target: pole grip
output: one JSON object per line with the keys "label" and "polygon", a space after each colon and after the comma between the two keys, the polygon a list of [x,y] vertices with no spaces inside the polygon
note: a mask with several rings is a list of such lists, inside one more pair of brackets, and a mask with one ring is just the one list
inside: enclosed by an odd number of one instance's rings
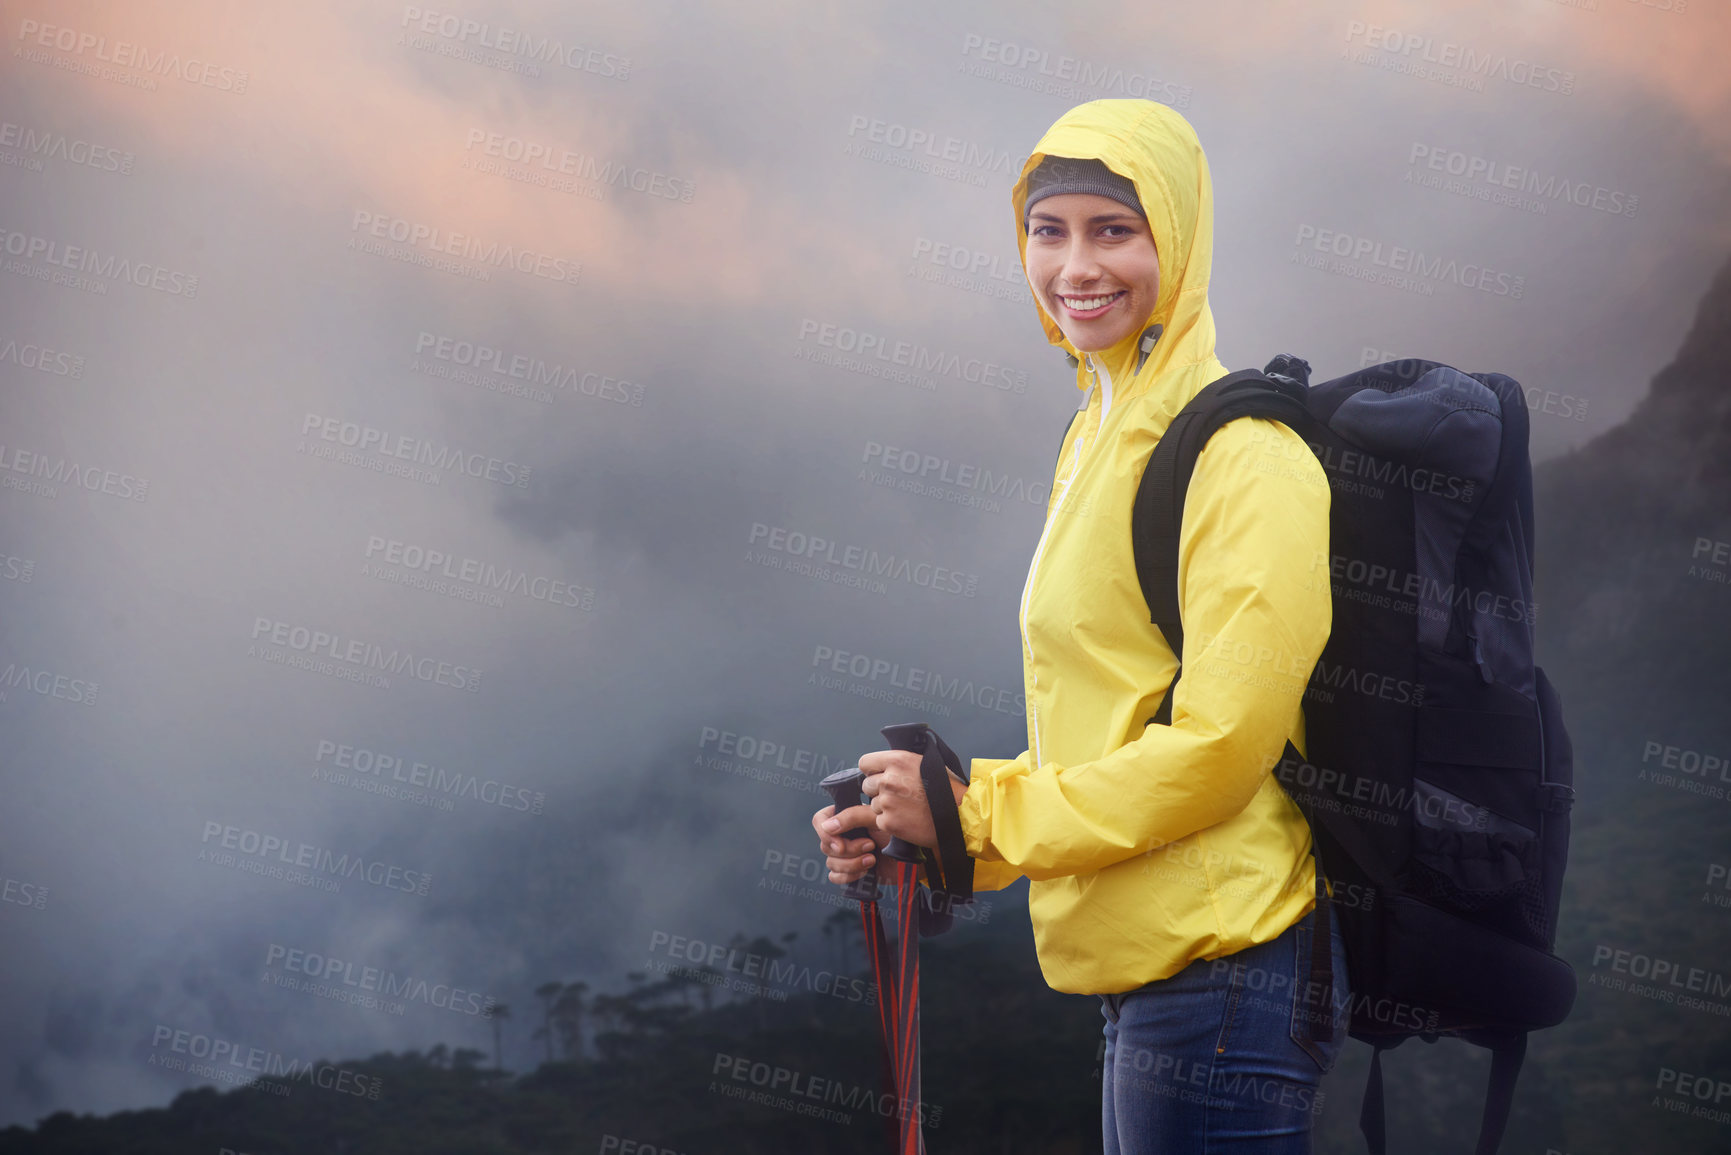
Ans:
{"label": "pole grip", "polygon": [[[858,765],[832,773],[820,781],[820,785],[832,798],[836,815],[863,802],[862,784],[865,776]],[[869,832],[863,825],[844,832],[839,836],[845,839],[854,839],[868,836]]]}
{"label": "pole grip", "polygon": [[[861,804],[864,798],[861,788],[865,775],[857,765],[831,774],[820,781],[820,785],[832,798],[836,814]],[[869,872],[843,889],[845,897],[868,903],[875,902],[878,892],[875,872]],[[838,835],[845,840],[869,837],[870,831],[865,827],[859,826]]]}

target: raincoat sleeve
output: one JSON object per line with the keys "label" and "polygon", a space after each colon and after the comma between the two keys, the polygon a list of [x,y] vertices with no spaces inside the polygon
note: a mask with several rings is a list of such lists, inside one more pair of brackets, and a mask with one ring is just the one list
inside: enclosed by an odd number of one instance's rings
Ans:
{"label": "raincoat sleeve", "polygon": [[[975,890],[1002,890],[1024,875],[1021,870],[1001,860],[986,859],[978,857],[976,844],[967,835],[967,820],[963,818],[964,838],[970,856],[976,858],[973,883]],[[1026,763],[1028,751],[1015,759],[974,758],[970,760],[970,792],[983,775],[989,775],[1002,767]]]}
{"label": "raincoat sleeve", "polygon": [[[1184,629],[1183,671],[1173,695],[1172,725],[1148,725],[1134,738],[1094,761],[1034,766],[1028,752],[974,777],[959,809],[966,847],[980,864],[1017,870],[1035,880],[1091,873],[1229,819],[1250,804],[1292,734],[1302,739],[1301,704],[1308,677],[1327,640],[1332,616],[1328,563],[1329,490],[1326,475],[1302,439],[1279,423],[1249,417],[1224,425],[1201,452],[1187,495],[1180,540],[1178,585]],[[1166,687],[1150,685],[1145,692],[1146,718]],[[1146,620],[1125,625],[1145,631],[1159,644]]]}

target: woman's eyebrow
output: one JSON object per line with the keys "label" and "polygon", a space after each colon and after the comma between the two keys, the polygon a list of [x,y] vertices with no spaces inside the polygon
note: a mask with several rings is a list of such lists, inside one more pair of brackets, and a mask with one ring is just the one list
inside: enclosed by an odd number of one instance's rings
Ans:
{"label": "woman's eyebrow", "polygon": [[[1142,219],[1134,214],[1125,212],[1099,214],[1088,218],[1083,222],[1090,225],[1123,220],[1133,221]],[[1036,211],[1030,214],[1030,219],[1047,221],[1062,224],[1064,219],[1055,215]]]}

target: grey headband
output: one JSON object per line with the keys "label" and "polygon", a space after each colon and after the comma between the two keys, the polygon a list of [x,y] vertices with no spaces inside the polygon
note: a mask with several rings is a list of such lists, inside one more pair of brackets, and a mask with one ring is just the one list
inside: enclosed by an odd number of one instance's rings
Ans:
{"label": "grey headband", "polygon": [[1027,217],[1036,202],[1048,196],[1073,193],[1082,193],[1102,196],[1121,203],[1146,219],[1146,215],[1132,181],[1112,171],[1100,160],[1048,156],[1028,175],[1024,223],[1026,231]]}

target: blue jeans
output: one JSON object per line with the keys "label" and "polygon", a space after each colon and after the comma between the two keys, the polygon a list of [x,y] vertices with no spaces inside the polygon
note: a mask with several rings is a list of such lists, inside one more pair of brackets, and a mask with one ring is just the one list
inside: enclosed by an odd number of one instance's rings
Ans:
{"label": "blue jeans", "polygon": [[1125,993],[1100,996],[1104,1018],[1103,1131],[1105,1155],[1205,1155],[1216,1152],[1268,1155],[1309,1155],[1312,1119],[1321,1110],[1320,1079],[1334,1064],[1346,1036],[1349,1006],[1345,960],[1336,920],[1331,919],[1334,985],[1331,1002],[1336,1033],[1331,1043],[1311,1043],[1305,1015],[1327,1013],[1318,997],[1307,1012],[1303,1000],[1310,970],[1313,911],[1273,940],[1215,960],[1198,960],[1173,976]]}

